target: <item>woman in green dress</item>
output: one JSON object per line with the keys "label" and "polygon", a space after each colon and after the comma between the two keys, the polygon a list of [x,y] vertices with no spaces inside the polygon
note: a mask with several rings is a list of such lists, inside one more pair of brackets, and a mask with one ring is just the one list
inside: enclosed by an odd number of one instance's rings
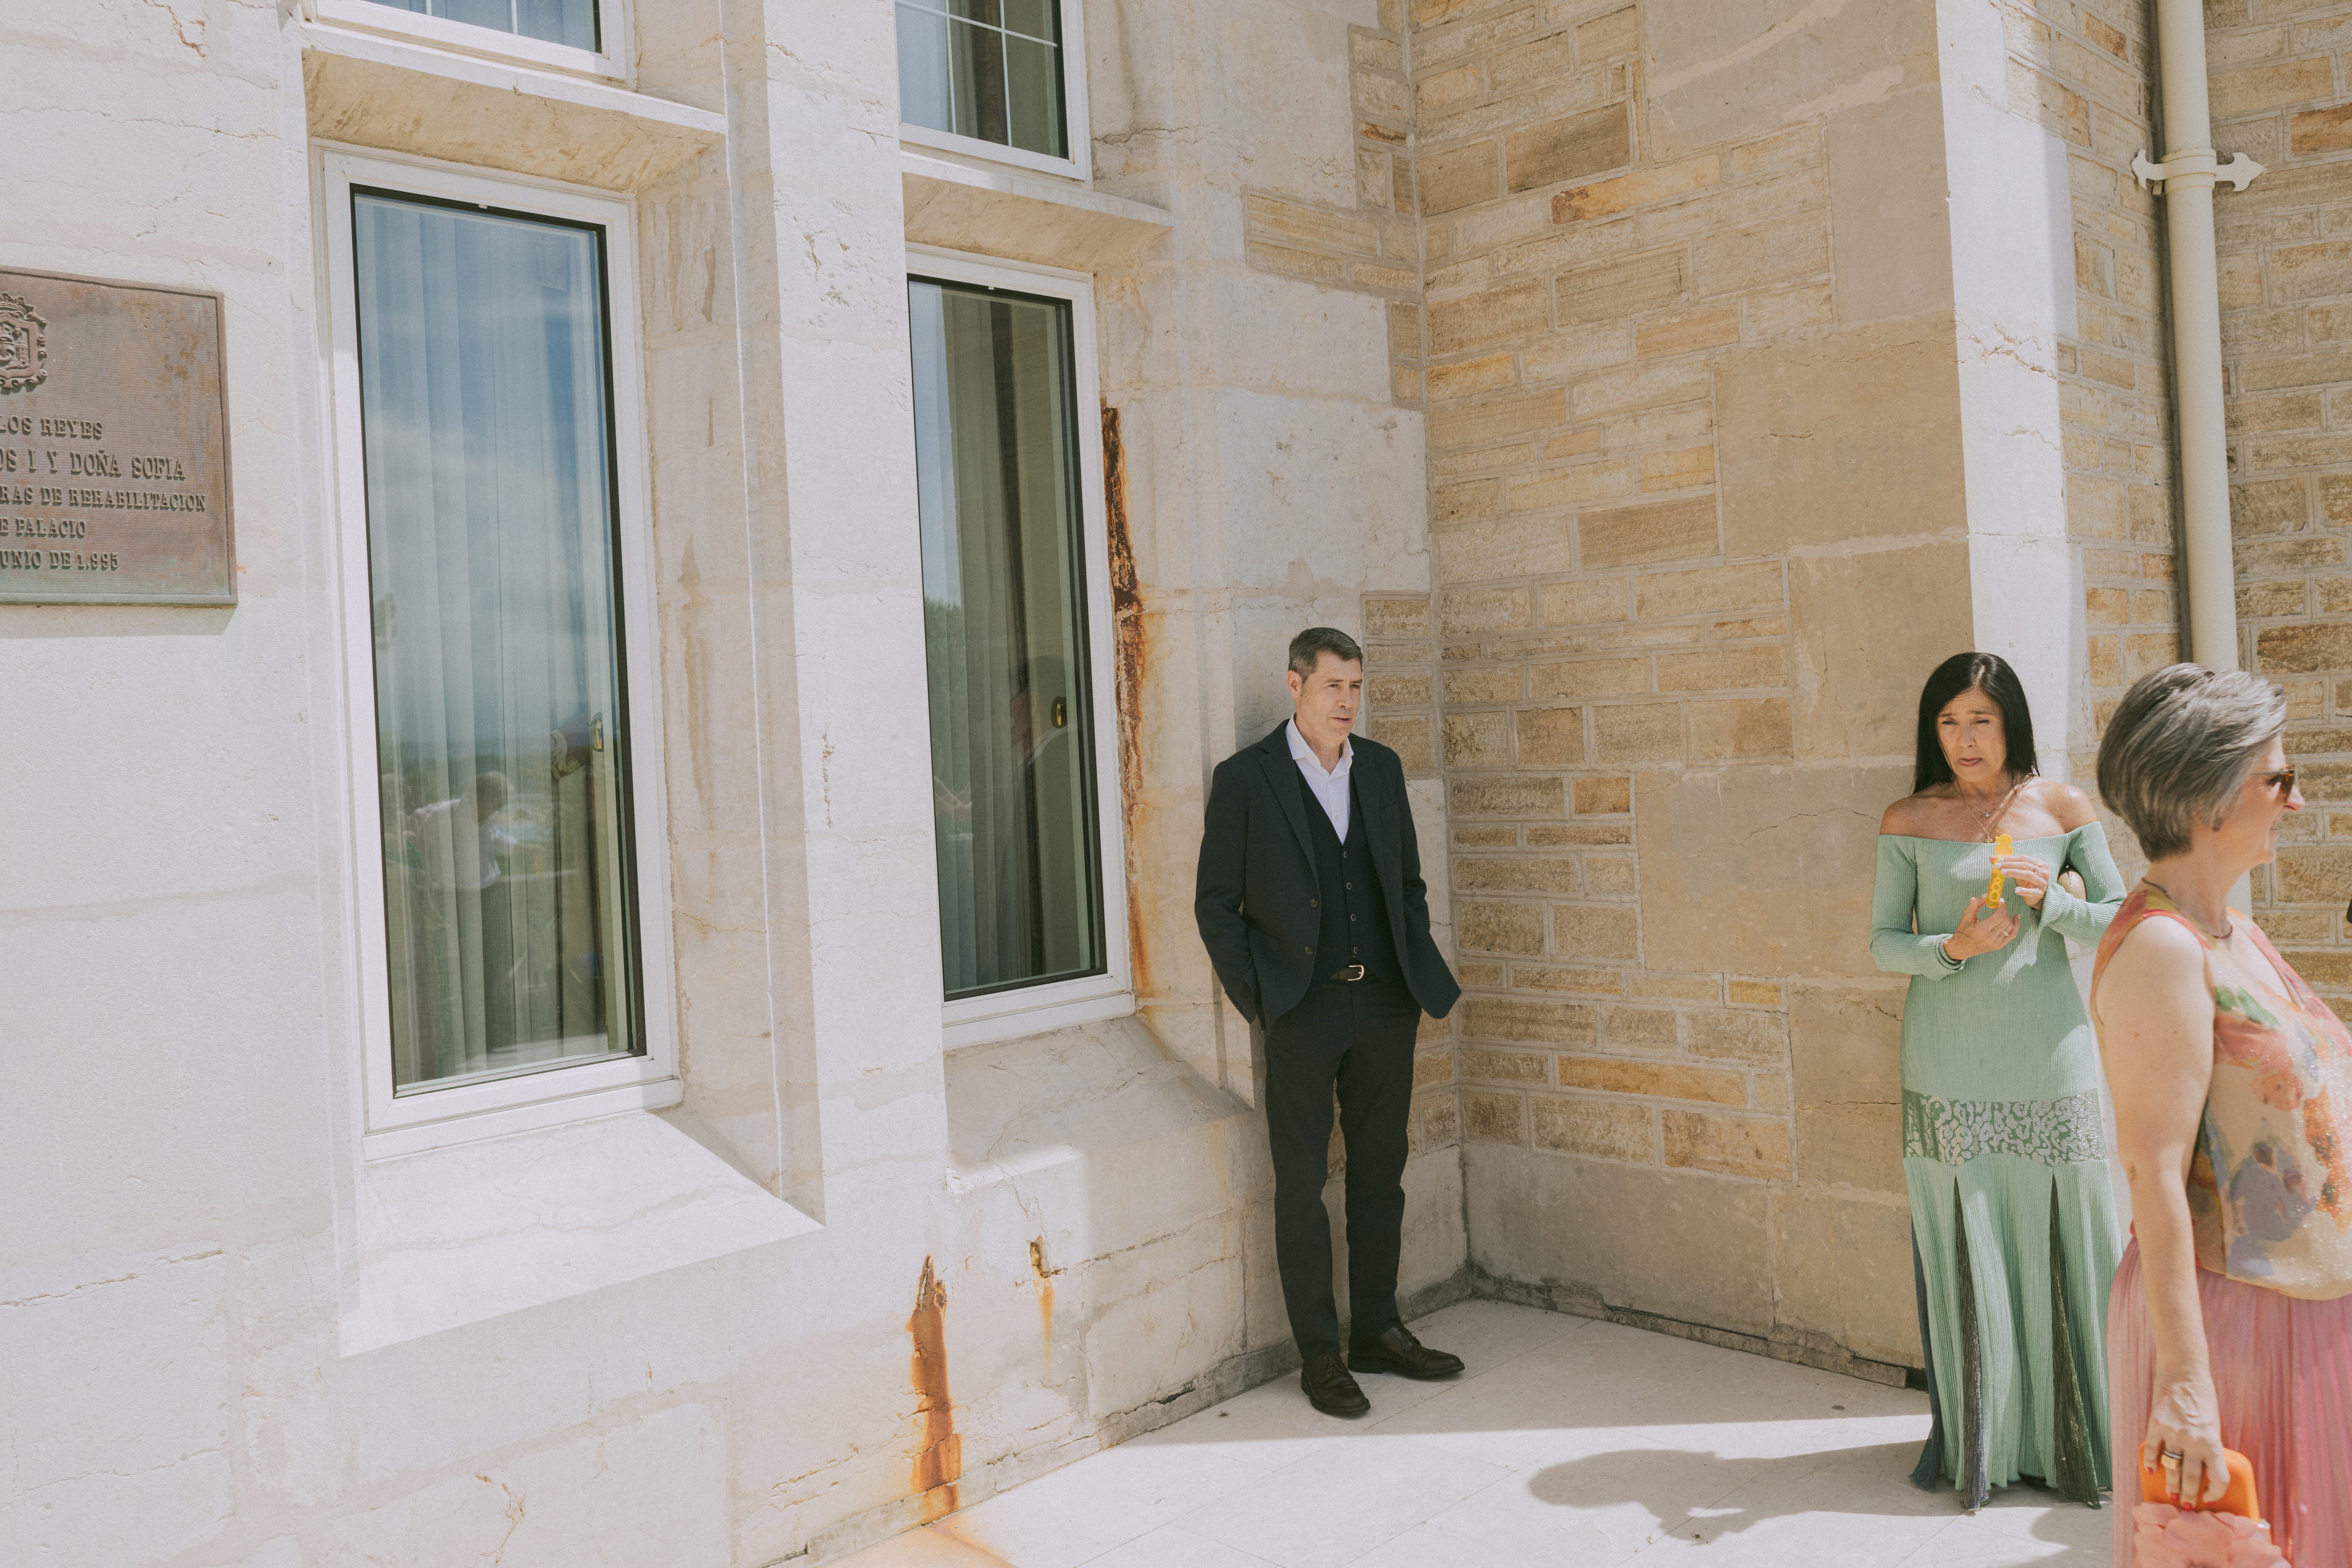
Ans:
{"label": "woman in green dress", "polygon": [[[1879,838],[1871,953],[1881,971],[1912,975],[1904,1009],[1901,1056],[1904,1152],[1933,1424],[1914,1482],[1958,1489],[1973,1512],[1994,1487],[2029,1478],[2095,1508],[2110,1480],[2103,1314],[2120,1250],[2098,1090],[2099,1059],[2063,939],[2095,947],[2126,892],[2090,803],[2081,790],[2038,775],[2028,703],[2013,669],[1998,656],[1969,652],[1946,660],[1928,679],[1919,704],[1915,793],[1886,809]],[[2008,883],[2000,906],[1990,907],[1988,882],[1997,868]],[[2067,869],[2080,877],[2081,897],[2057,880]],[[1997,857],[1994,840],[2006,835],[2013,852]]]}

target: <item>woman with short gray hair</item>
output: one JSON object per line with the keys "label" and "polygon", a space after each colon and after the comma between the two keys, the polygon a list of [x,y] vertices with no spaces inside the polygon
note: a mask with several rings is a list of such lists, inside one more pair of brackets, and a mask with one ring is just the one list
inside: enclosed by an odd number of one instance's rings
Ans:
{"label": "woman with short gray hair", "polygon": [[[2108,1305],[2112,1460],[2119,1495],[2145,1466],[2162,1474],[2168,1495],[2188,1510],[2221,1498],[2229,1485],[2224,1447],[2245,1454],[2277,1548],[2301,1565],[2352,1562],[2352,1037],[2253,922],[2224,901],[2240,877],[2274,859],[2282,824],[2304,805],[2281,739],[2287,712],[2279,689],[2254,675],[2178,664],[2142,678],[2117,707],[2098,755],[2098,788],[2137,834],[2151,863],[2113,921],[2098,952],[2092,998],[2134,1210],[2135,1237],[2116,1271]],[[2130,1566],[2172,1517],[2168,1504],[2117,1508],[2114,1562]]]}

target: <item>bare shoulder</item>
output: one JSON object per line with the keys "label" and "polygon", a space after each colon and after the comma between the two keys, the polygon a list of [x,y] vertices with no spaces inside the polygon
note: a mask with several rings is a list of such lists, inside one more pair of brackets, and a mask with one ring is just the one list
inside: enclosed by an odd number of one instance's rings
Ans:
{"label": "bare shoulder", "polygon": [[2134,1034],[2150,1027],[2184,1029],[2193,1036],[2210,1032],[2213,996],[2207,984],[2204,944],[2183,923],[2168,916],[2151,916],[2134,924],[2101,968],[2092,999],[2092,1011],[2104,1031]]}
{"label": "bare shoulder", "polygon": [[1927,830],[1934,825],[1934,798],[1925,794],[1917,794],[1898,800],[1888,806],[1883,815],[1879,832],[1884,836],[1932,837]]}
{"label": "bare shoulder", "polygon": [[2035,803],[2055,818],[2062,831],[2070,833],[2098,821],[2095,807],[2086,793],[2074,784],[2044,778],[2036,778],[2032,795]]}
{"label": "bare shoulder", "polygon": [[2140,965],[2180,963],[2192,966],[2201,975],[2206,956],[2204,943],[2180,921],[2168,915],[2152,915],[2137,922],[2126,934],[2110,961],[2111,967],[2125,964]]}

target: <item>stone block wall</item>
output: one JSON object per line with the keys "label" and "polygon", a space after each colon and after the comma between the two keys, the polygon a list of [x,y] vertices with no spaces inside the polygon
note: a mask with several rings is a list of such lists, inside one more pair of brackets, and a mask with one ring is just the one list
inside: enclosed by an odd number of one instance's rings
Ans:
{"label": "stone block wall", "polygon": [[[1424,1124],[1454,1093],[1473,1263],[1491,1288],[1883,1376],[1917,1358],[1907,1275],[1895,1058],[1902,982],[1875,974],[1864,952],[1876,813],[1906,787],[1912,700],[1927,668],[1958,647],[2011,648],[2049,709],[2053,770],[2085,774],[2104,707],[2178,645],[2156,203],[2127,173],[2150,134],[2147,26],[2132,0],[2019,0],[1958,21],[1915,0],[1874,0],[1827,21],[1790,4],[1760,16],[1675,0],[1393,0],[1350,36],[1358,181],[1352,207],[1251,195],[1244,231],[1250,267],[1385,300],[1395,401],[1426,409],[1433,594],[1367,597],[1368,731],[1441,775],[1463,1003],[1452,1039],[1424,1041]],[[1990,254],[1979,231],[2004,210],[1970,168],[2022,152],[2047,178],[2048,258]],[[2023,436],[2063,458],[2019,480],[2003,443]],[[1388,268],[1418,245],[1416,289]]]}
{"label": "stone block wall", "polygon": [[2289,754],[2300,766],[2309,809],[2288,822],[2275,871],[2255,877],[2256,917],[2300,971],[2340,1009],[2352,1002],[2352,940],[2347,940],[2345,900],[2352,887],[2352,5],[2291,0],[2214,0],[2206,6],[2217,151],[2248,153],[2269,170],[2243,193],[2219,192],[2217,208],[2242,660],[2279,682],[2290,698]]}
{"label": "stone block wall", "polygon": [[[1808,1150],[1790,1035],[1793,963],[1775,945],[1725,941],[1705,891],[1670,889],[1692,858],[1725,861],[1740,880],[1768,882],[1788,864],[1769,826],[1762,854],[1725,831],[1726,797],[1788,805],[1820,734],[1800,734],[1835,655],[1807,648],[1799,625],[1845,533],[1769,449],[1791,378],[1843,380],[1825,117],[1704,128],[1654,89],[1714,22],[1675,5],[1424,4],[1407,51],[1416,112],[1411,146],[1425,256],[1426,372],[1440,715],[1462,979],[1460,1080],[1473,1258],[1494,1284],[1579,1310],[1690,1324],[1738,1342],[1843,1366],[1909,1359],[1906,1293],[1869,1279],[1872,1249],[1905,1256],[1891,1092],[1879,1095],[1857,1140],[1847,1103],[1832,1109]],[[1951,377],[1948,317],[1937,349],[1899,326],[1870,348]],[[1822,548],[1801,563],[1790,552],[1810,526]],[[1734,491],[1719,470],[1744,463],[1750,485]],[[1865,847],[1869,817],[1838,798]],[[1866,852],[1847,868],[1867,889]]]}
{"label": "stone block wall", "polygon": [[[1458,947],[1452,937],[1444,793],[1435,743],[1438,663],[1432,595],[1369,594],[1360,611],[1368,672],[1362,732],[1397,751],[1414,795],[1433,799],[1439,810],[1415,813],[1423,837],[1423,878],[1431,884],[1433,933],[1459,968]],[[1414,1154],[1459,1146],[1461,1107],[1456,1053],[1459,1011],[1444,1020],[1423,1017],[1418,1045],[1411,1133]]]}
{"label": "stone block wall", "polygon": [[2168,350],[2163,321],[2163,241],[2156,197],[2130,172],[2137,153],[2158,153],[2153,110],[2152,14],[2143,0],[2004,0],[2010,110],[2043,125],[2065,144],[2071,212],[2075,331],[2060,338],[2055,370],[2061,391],[2069,533],[2078,542],[2084,630],[2080,700],[2088,700],[2091,723],[2077,728],[2070,771],[2087,788],[2095,769],[2096,737],[2124,689],[2142,674],[2185,657],[2178,603]]}
{"label": "stone block wall", "polygon": [[1379,0],[1376,26],[1350,26],[1348,34],[1355,188],[1353,204],[1316,203],[1255,186],[1246,192],[1244,218],[1245,260],[1254,269],[1379,298],[1385,303],[1393,400],[1402,406],[1418,406],[1423,397],[1424,350],[1421,289],[1421,232],[1414,216],[1412,192],[1412,93],[1406,76],[1407,0]]}

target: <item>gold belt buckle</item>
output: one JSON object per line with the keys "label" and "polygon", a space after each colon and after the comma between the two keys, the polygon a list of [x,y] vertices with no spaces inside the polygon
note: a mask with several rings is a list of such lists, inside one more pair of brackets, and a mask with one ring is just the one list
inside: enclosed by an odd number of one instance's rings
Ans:
{"label": "gold belt buckle", "polygon": [[1338,973],[1334,978],[1342,983],[1357,983],[1366,978],[1368,973],[1364,965],[1359,963],[1350,964]]}

